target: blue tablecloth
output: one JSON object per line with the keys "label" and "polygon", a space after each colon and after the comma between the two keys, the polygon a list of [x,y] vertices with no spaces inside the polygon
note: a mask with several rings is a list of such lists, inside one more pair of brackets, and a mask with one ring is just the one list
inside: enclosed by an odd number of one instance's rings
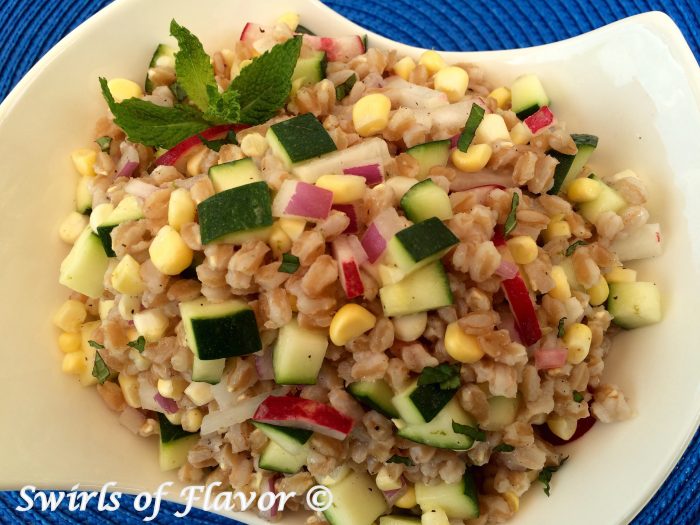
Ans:
{"label": "blue tablecloth", "polygon": [[[406,43],[430,48],[452,50],[481,50],[531,46],[574,36],[622,18],[650,10],[664,11],[672,17],[683,32],[697,58],[700,57],[700,4],[695,0],[524,0],[497,2],[486,0],[451,1],[437,0],[394,0],[390,2],[378,0],[325,0],[330,7],[368,29]],[[36,61],[70,30],[111,1],[109,0],[4,0],[0,6],[0,101]],[[659,492],[634,521],[634,525],[695,525],[700,523],[700,498],[697,492],[700,482],[700,434],[698,434]],[[124,499],[119,512],[98,514],[90,510],[79,513],[55,512],[29,516],[13,511],[20,502],[17,492],[0,493],[0,523],[142,523],[142,516],[128,510],[132,506]],[[200,511],[194,511],[187,517],[190,523],[236,525],[233,521]],[[157,523],[176,523],[181,521],[171,517],[178,506],[168,504],[160,513]]]}

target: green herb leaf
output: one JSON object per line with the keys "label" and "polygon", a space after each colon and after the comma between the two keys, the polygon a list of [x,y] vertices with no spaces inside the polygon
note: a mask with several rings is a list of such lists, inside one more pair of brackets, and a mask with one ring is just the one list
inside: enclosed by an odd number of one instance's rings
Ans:
{"label": "green herb leaf", "polygon": [[103,136],[95,140],[95,141],[99,146],[102,152],[107,152],[107,154],[110,150],[111,145],[112,141],[112,137],[107,136]]}
{"label": "green herb leaf", "polygon": [[484,108],[476,104],[473,104],[470,110],[470,112],[464,128],[458,140],[457,148],[461,151],[465,153],[474,138],[476,130],[483,119],[485,114]]}
{"label": "green herb leaf", "polygon": [[418,379],[418,385],[439,384],[441,390],[451,390],[459,387],[460,383],[460,369],[459,365],[452,365],[444,363],[434,367],[427,367],[423,369]]}
{"label": "green herb leaf", "polygon": [[135,340],[127,343],[127,346],[131,347],[135,349],[140,353],[141,353],[145,350],[145,346],[146,342],[144,336],[140,336]]}
{"label": "green herb leaf", "polygon": [[101,344],[93,340],[88,340],[88,343],[90,347],[97,349],[102,349],[106,348]]}
{"label": "green herb leaf", "polygon": [[102,358],[98,351],[95,354],[95,358],[92,372],[92,376],[96,378],[99,383],[102,384],[108,379],[111,374],[109,369]]}
{"label": "green herb leaf", "polygon": [[180,25],[173,19],[170,26],[170,33],[178,40],[179,50],[175,55],[175,70],[179,86],[186,92],[191,102],[195,104],[202,112],[207,111],[210,102],[209,87],[216,89],[217,85],[215,79],[210,57],[205,51],[199,39],[184,27]]}
{"label": "green herb leaf", "polygon": [[584,398],[584,396],[581,392],[574,390],[573,393],[573,400],[578,403],[579,403],[583,402]]}
{"label": "green herb leaf", "polygon": [[185,139],[209,128],[210,124],[203,120],[200,113],[194,108],[189,106],[162,107],[140,99],[133,98],[127,99],[120,103],[116,103],[107,85],[106,79],[99,78],[103,96],[115,118],[115,123],[123,129],[131,141],[149,146],[162,147],[168,149]]}
{"label": "green herb leaf", "polygon": [[410,466],[414,466],[414,464],[412,460],[408,457],[401,456],[397,455],[393,455],[392,457],[387,460],[387,463],[396,463],[403,464],[410,467]]}
{"label": "green herb leaf", "polygon": [[355,73],[352,73],[344,82],[335,87],[336,96],[336,100],[340,101],[348,95],[358,79]]}
{"label": "green herb leaf", "polygon": [[503,443],[501,443],[494,447],[493,450],[495,452],[511,452],[515,450],[515,447],[511,445]]}
{"label": "green herb leaf", "polygon": [[564,323],[567,318],[566,317],[562,317],[558,322],[557,335],[561,339],[564,335]]}
{"label": "green herb leaf", "polygon": [[240,111],[239,96],[236,91],[228,90],[220,94],[217,88],[212,86],[206,86],[209,93],[209,105],[203,116],[206,120],[215,124],[225,124],[237,122],[240,116]]}
{"label": "green herb leaf", "polygon": [[182,103],[187,97],[187,94],[178,82],[173,82],[169,87],[178,102]]}
{"label": "green herb leaf", "polygon": [[508,235],[514,230],[517,225],[517,219],[516,215],[517,209],[519,202],[519,194],[516,192],[514,192],[512,197],[511,208],[504,225],[504,235]]}
{"label": "green herb leaf", "polygon": [[581,240],[578,240],[573,243],[569,245],[564,254],[568,257],[572,256],[575,251],[578,247],[583,246],[589,244],[585,241]]}
{"label": "green herb leaf", "polygon": [[213,140],[208,140],[200,134],[198,136],[202,143],[208,148],[214,151],[219,152],[222,146],[228,144],[238,144],[234,130],[230,130],[227,134],[223,139]]}
{"label": "green herb leaf", "polygon": [[568,459],[568,457],[564,457],[558,466],[552,466],[543,468],[540,472],[538,476],[538,480],[544,485],[544,491],[549,498],[550,494],[550,484],[553,473],[557,472],[565,463]]}
{"label": "green herb leaf", "polygon": [[482,442],[486,441],[487,437],[485,432],[476,426],[463,425],[456,422],[452,420],[452,428],[454,432],[465,435],[471,438],[475,441],[479,441]]}
{"label": "green herb leaf", "polygon": [[228,89],[239,92],[239,100],[241,109],[239,122],[254,125],[264,122],[273,116],[285,103],[292,88],[291,79],[301,48],[302,38],[299,36],[277,45],[262,55],[257,57],[234,78]]}
{"label": "green herb leaf", "polygon": [[285,253],[282,257],[282,262],[278,270],[280,272],[292,274],[296,272],[300,265],[299,258],[295,256],[290,253]]}

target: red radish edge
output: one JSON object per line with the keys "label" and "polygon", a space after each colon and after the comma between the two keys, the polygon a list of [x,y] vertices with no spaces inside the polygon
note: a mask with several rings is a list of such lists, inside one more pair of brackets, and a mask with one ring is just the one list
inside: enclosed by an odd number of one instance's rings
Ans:
{"label": "red radish edge", "polygon": [[222,138],[231,130],[237,132],[249,127],[248,125],[240,124],[233,125],[228,124],[212,127],[182,141],[170,149],[155,161],[155,166],[166,165],[173,165],[185,154],[194,147],[202,143],[200,139],[200,135],[207,140],[214,140]]}
{"label": "red radish edge", "polygon": [[547,106],[543,106],[537,111],[528,117],[523,121],[533,134],[546,127],[550,126],[554,122],[555,118],[552,112]]}
{"label": "red radish edge", "polygon": [[545,424],[534,426],[537,432],[543,440],[554,446],[562,446],[570,443],[580,438],[584,435],[594,426],[597,421],[594,416],[588,416],[588,417],[577,420],[577,429],[569,440],[565,440],[556,435],[551,431],[546,423]]}
{"label": "red radish edge", "polygon": [[364,292],[364,285],[359,270],[361,265],[369,259],[362,245],[355,236],[341,236],[332,241],[334,256],[337,261],[341,285],[348,299],[352,299],[361,296]]}
{"label": "red radish edge", "polygon": [[342,233],[349,234],[355,234],[359,232],[359,228],[357,219],[357,215],[355,207],[353,204],[334,204],[332,207],[333,210],[339,211],[347,215],[350,221],[347,227]]}
{"label": "red radish edge", "polygon": [[168,413],[172,414],[178,412],[179,408],[176,401],[170,398],[167,398],[158,393],[154,394],[154,399],[158,405],[162,408]]}

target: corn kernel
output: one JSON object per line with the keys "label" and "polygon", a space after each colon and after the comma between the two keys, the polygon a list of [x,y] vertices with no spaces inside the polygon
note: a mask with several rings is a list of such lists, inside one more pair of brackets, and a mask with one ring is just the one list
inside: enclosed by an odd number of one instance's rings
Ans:
{"label": "corn kernel", "polygon": [[590,349],[592,338],[592,333],[590,328],[586,325],[579,323],[575,323],[566,328],[563,340],[568,349],[567,362],[573,364],[580,364],[587,356]]}
{"label": "corn kernel", "polygon": [[296,13],[291,12],[287,12],[282,15],[278,18],[276,22],[284,24],[288,26],[292,31],[296,30],[300,20],[300,15]]}
{"label": "corn kernel", "polygon": [[189,176],[193,177],[200,174],[201,165],[204,157],[208,150],[208,148],[204,147],[200,147],[199,151],[197,152],[188,159],[186,166],[186,171]]}
{"label": "corn kernel", "polygon": [[188,190],[183,188],[178,188],[171,193],[168,206],[168,224],[174,229],[179,232],[182,225],[188,223],[195,222],[196,206]]}
{"label": "corn kernel", "polygon": [[85,320],[87,313],[85,306],[82,302],[75,300],[66,300],[61,306],[53,317],[53,321],[56,326],[65,332],[79,332],[81,325]]}
{"label": "corn kernel", "polygon": [[437,508],[423,513],[421,517],[421,525],[450,525],[449,520],[444,510]]}
{"label": "corn kernel", "polygon": [[444,60],[440,54],[433,50],[429,50],[424,52],[419,59],[419,63],[425,66],[429,74],[432,75],[436,73],[447,66]]}
{"label": "corn kernel", "polygon": [[400,316],[392,318],[392,321],[396,338],[401,341],[408,342],[417,340],[424,332],[427,326],[427,312],[420,312],[413,314]]}
{"label": "corn kernel", "polygon": [[391,107],[391,101],[386,95],[379,93],[375,93],[361,97],[354,105],[352,114],[354,127],[360,136],[367,137],[379,133],[387,126]]}
{"label": "corn kernel", "polygon": [[448,325],[445,333],[444,342],[447,353],[454,359],[463,363],[474,363],[478,361],[483,357],[484,353],[479,344],[477,338],[473,335],[465,333],[456,321]]}
{"label": "corn kernel", "polygon": [[455,66],[450,66],[442,69],[435,74],[434,81],[434,88],[445,93],[450,102],[457,102],[465,95],[469,82],[469,77],[467,72],[462,68]]}
{"label": "corn kernel", "polygon": [[112,299],[106,300],[108,299],[100,299],[98,306],[98,311],[99,317],[102,321],[107,318],[111,309],[114,307],[116,301]]}
{"label": "corn kernel", "polygon": [[591,306],[598,306],[604,303],[608,299],[609,291],[608,281],[602,275],[594,286],[590,288],[586,291],[589,296],[589,302]]}
{"label": "corn kernel", "polygon": [[564,440],[569,440],[574,434],[577,428],[577,420],[573,418],[556,415],[550,415],[547,419],[547,425],[553,434]]}
{"label": "corn kernel", "polygon": [[277,223],[282,230],[286,233],[289,238],[293,241],[297,240],[305,230],[306,222],[304,219],[286,218],[281,218]]}
{"label": "corn kernel", "polygon": [[495,100],[499,109],[505,109],[510,106],[511,100],[511,92],[509,88],[503,86],[493,90],[488,96]]}
{"label": "corn kernel", "polygon": [[123,372],[118,375],[118,381],[121,388],[124,399],[129,406],[133,408],[141,408],[141,402],[139,394],[139,386],[137,376],[125,374]]}
{"label": "corn kernel", "polygon": [[199,431],[202,423],[203,415],[202,411],[197,408],[191,408],[186,411],[182,416],[181,423],[183,430],[190,432],[195,432]]}
{"label": "corn kernel", "polygon": [[416,65],[415,61],[410,57],[406,56],[400,60],[395,63],[393,69],[397,75],[405,80],[408,80],[413,70],[415,69]]}
{"label": "corn kernel", "polygon": [[394,195],[395,202],[399,202],[412,186],[416,185],[419,181],[413,177],[403,176],[394,176],[387,179],[386,182],[375,186],[375,192],[377,187],[384,186],[390,188]]}
{"label": "corn kernel", "polygon": [[181,425],[183,416],[183,412],[184,411],[180,410],[178,412],[174,413],[166,413],[164,414],[165,416],[171,424],[176,425]]}
{"label": "corn kernel", "polygon": [[180,376],[176,376],[169,379],[159,379],[157,385],[158,392],[164,397],[179,400],[181,399],[184,392],[188,385],[187,381]]}
{"label": "corn kernel", "polygon": [[240,145],[241,150],[243,154],[249,157],[258,157],[264,155],[268,148],[268,143],[265,137],[258,133],[249,133],[242,138]]}
{"label": "corn kernel", "polygon": [[469,173],[480,171],[486,166],[492,154],[492,148],[487,144],[473,144],[468,147],[466,152],[456,149],[452,150],[451,159],[454,165],[461,171]]}
{"label": "corn kernel", "polygon": [[280,258],[282,254],[289,252],[292,246],[292,242],[288,235],[283,231],[279,224],[274,224],[272,228],[268,242],[272,250],[273,256],[276,258]]}
{"label": "corn kernel", "polygon": [[417,505],[415,490],[413,485],[409,485],[409,486],[405,494],[395,501],[395,506],[399,508],[406,509],[411,509]]}
{"label": "corn kernel", "polygon": [[103,203],[96,206],[92,211],[90,215],[89,222],[91,228],[94,233],[97,233],[97,227],[104,223],[107,218],[114,210],[114,206],[110,203]]}
{"label": "corn kernel", "polygon": [[562,237],[567,238],[571,236],[571,230],[568,222],[561,220],[555,221],[550,221],[546,229],[542,232],[543,238],[545,242],[549,242],[556,238]]}
{"label": "corn kernel", "polygon": [[160,309],[150,309],[139,312],[133,313],[133,319],[134,325],[139,334],[144,337],[147,342],[153,342],[159,340],[163,335],[167,329],[170,321]]}
{"label": "corn kernel", "polygon": [[531,140],[532,136],[532,132],[526,125],[519,121],[510,131],[510,138],[513,143],[517,145],[521,145],[526,144]]}
{"label": "corn kernel", "polygon": [[119,78],[108,80],[108,89],[117,103],[130,98],[140,98],[143,96],[143,92],[140,86],[135,82],[127,79]]}
{"label": "corn kernel", "polygon": [[400,489],[402,486],[402,482],[400,478],[398,479],[392,477],[389,472],[386,466],[382,466],[377,473],[375,481],[378,488],[383,491],[388,491]]}
{"label": "corn kernel", "polygon": [[119,314],[122,319],[126,321],[132,321],[134,314],[141,309],[141,301],[139,296],[121,295],[117,307]]}
{"label": "corn kernel", "polygon": [[620,267],[615,267],[605,275],[605,279],[606,279],[608,283],[633,282],[637,281],[637,272],[632,269]]}
{"label": "corn kernel", "polygon": [[479,144],[490,144],[495,142],[504,141],[510,142],[511,138],[507,127],[505,121],[501,115],[495,113],[491,113],[485,115],[482,121],[477,128],[474,139],[474,143]]}
{"label": "corn kernel", "polygon": [[149,248],[149,254],[154,265],[161,273],[168,275],[178,275],[187,268],[191,264],[193,257],[193,252],[185,243],[180,235],[175,229],[168,225],[161,227]]}
{"label": "corn kernel", "polygon": [[89,221],[88,217],[77,212],[73,211],[64,219],[59,228],[59,237],[68,244],[74,244],[77,239],[82,233],[88,225]]}
{"label": "corn kernel", "polygon": [[90,177],[95,177],[94,165],[97,157],[97,152],[92,149],[77,149],[71,153],[71,158],[76,169],[80,175]]}
{"label": "corn kernel", "polygon": [[131,255],[126,254],[119,262],[112,272],[111,279],[112,286],[118,293],[136,296],[142,293],[144,289],[144,284],[140,275],[140,265]]}
{"label": "corn kernel", "polygon": [[82,340],[80,332],[64,332],[59,335],[58,340],[58,344],[59,348],[62,352],[67,353],[76,352],[82,349]]}
{"label": "corn kernel", "polygon": [[502,495],[508,504],[509,507],[513,513],[517,512],[519,509],[519,498],[515,492],[511,491],[507,491]]}
{"label": "corn kernel", "polygon": [[329,333],[332,342],[337,346],[343,346],[351,340],[374,328],[376,321],[376,317],[368,310],[357,304],[349,303],[340,308],[334,316],[330,324]]}
{"label": "corn kernel", "polygon": [[184,391],[185,395],[197,406],[202,406],[213,400],[213,395],[210,384],[202,382],[191,382]]}
{"label": "corn kernel", "polygon": [[333,204],[348,204],[362,199],[365,193],[366,187],[366,178],[356,175],[323,175],[317,179],[315,186],[326,189],[333,193]]}
{"label": "corn kernel", "polygon": [[581,203],[593,201],[599,196],[602,191],[602,186],[598,181],[585,177],[576,179],[569,185],[567,193],[568,197],[572,202]]}
{"label": "corn kernel", "polygon": [[69,352],[63,356],[62,365],[62,370],[64,373],[77,375],[82,373],[85,369],[85,354],[81,351],[76,351],[74,352]]}
{"label": "corn kernel", "polygon": [[515,263],[524,265],[532,262],[538,257],[539,251],[538,247],[534,239],[529,236],[515,236],[507,240],[507,245]]}
{"label": "corn kernel", "polygon": [[[129,350],[129,357],[138,371],[144,371],[148,370],[151,366],[151,361],[147,358],[142,355],[138,350],[133,348]],[[130,337],[130,341],[135,340]]]}
{"label": "corn kernel", "polygon": [[568,299],[571,295],[570,285],[569,284],[566,273],[562,267],[558,265],[553,265],[551,272],[551,276],[554,281],[555,287],[547,293],[553,298],[561,300]]}

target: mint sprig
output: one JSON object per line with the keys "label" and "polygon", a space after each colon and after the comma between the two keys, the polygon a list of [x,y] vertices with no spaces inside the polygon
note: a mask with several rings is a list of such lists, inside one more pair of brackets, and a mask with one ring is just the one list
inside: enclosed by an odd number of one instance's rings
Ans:
{"label": "mint sprig", "polygon": [[199,39],[186,28],[180,25],[173,19],[170,26],[170,34],[178,40],[179,50],[175,55],[175,70],[178,84],[187,94],[191,102],[204,112],[208,109],[210,101],[209,89],[214,88],[218,94],[217,86],[209,55],[205,51]]}

